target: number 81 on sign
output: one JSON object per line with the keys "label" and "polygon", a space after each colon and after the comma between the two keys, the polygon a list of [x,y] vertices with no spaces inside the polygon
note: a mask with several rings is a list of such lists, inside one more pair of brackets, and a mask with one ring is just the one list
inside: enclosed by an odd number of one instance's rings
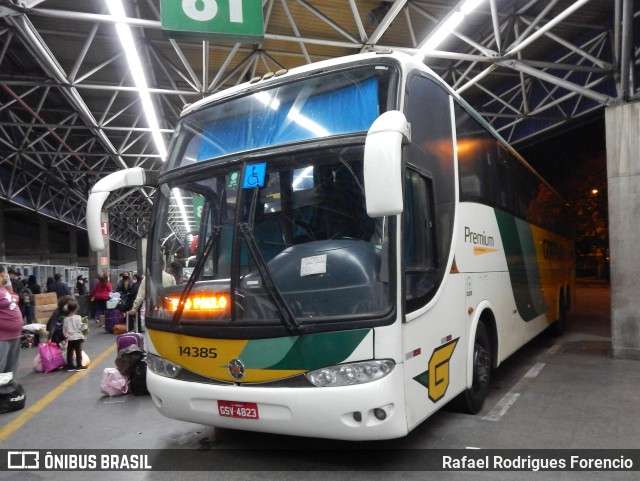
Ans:
{"label": "number 81 on sign", "polygon": [[262,39],[264,35],[262,0],[161,0],[161,15],[162,27],[169,36],[179,38],[184,37],[202,39],[213,38],[235,40],[246,40],[253,41]]}

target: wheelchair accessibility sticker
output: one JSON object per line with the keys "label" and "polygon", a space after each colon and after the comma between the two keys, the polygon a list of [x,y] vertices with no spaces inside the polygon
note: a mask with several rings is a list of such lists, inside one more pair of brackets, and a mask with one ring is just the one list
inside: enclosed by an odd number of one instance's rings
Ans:
{"label": "wheelchair accessibility sticker", "polygon": [[249,189],[257,187],[263,187],[265,179],[266,173],[266,163],[259,163],[255,164],[250,164],[246,166],[244,176],[242,188],[245,189]]}

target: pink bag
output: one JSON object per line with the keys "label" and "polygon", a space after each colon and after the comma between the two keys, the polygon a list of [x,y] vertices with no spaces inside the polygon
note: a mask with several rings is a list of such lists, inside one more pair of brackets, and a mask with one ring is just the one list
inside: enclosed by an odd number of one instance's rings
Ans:
{"label": "pink bag", "polygon": [[67,363],[63,357],[59,347],[54,343],[41,343],[38,345],[42,366],[44,372],[50,372],[62,368]]}
{"label": "pink bag", "polygon": [[124,376],[115,368],[105,368],[101,382],[101,392],[110,397],[123,395],[129,393],[129,382],[128,378]]}

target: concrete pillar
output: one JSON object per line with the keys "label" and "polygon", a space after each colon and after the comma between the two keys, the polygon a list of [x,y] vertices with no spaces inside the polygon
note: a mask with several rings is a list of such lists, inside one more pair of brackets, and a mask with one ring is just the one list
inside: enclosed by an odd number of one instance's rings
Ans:
{"label": "concrete pillar", "polygon": [[[101,276],[103,272],[107,272],[110,276],[110,256],[109,235],[110,231],[108,215],[107,211],[101,211],[101,222],[103,238],[105,249],[102,251],[97,252],[91,251],[89,253],[89,281],[91,288],[95,283],[95,279]],[[113,282],[113,278],[109,280]]]}
{"label": "concrete pillar", "polygon": [[103,238],[105,248],[101,255],[99,261],[100,267],[99,271],[103,272],[107,271],[110,275],[111,270],[110,267],[110,234],[109,217],[107,211],[101,211],[101,222]]}
{"label": "concrete pillar", "polygon": [[137,266],[138,272],[144,276],[146,275],[145,271],[146,263],[146,258],[147,238],[139,238],[136,242],[136,254]]}
{"label": "concrete pillar", "polygon": [[637,248],[640,242],[640,103],[628,103],[607,108],[605,116],[606,128],[608,192],[609,198],[609,231],[611,262],[611,299],[612,345],[614,357],[640,360],[640,310],[636,301],[640,293],[640,256]]}

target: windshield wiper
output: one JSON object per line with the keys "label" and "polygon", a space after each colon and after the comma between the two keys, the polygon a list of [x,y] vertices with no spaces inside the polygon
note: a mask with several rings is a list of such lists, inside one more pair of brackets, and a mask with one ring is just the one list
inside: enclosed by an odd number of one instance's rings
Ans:
{"label": "windshield wiper", "polygon": [[213,227],[211,235],[207,241],[202,254],[196,261],[193,271],[184,288],[179,300],[178,305],[170,323],[170,328],[173,329],[177,327],[183,312],[185,304],[189,294],[199,277],[209,256],[217,244],[222,227],[218,225]]}
{"label": "windshield wiper", "polygon": [[257,244],[251,228],[247,223],[240,223],[240,229],[246,241],[251,254],[255,260],[259,271],[265,282],[265,286],[268,293],[272,298],[277,309],[282,317],[283,323],[287,330],[294,333],[298,333],[304,330],[304,326],[298,322],[290,308],[276,284],[262,255]]}

